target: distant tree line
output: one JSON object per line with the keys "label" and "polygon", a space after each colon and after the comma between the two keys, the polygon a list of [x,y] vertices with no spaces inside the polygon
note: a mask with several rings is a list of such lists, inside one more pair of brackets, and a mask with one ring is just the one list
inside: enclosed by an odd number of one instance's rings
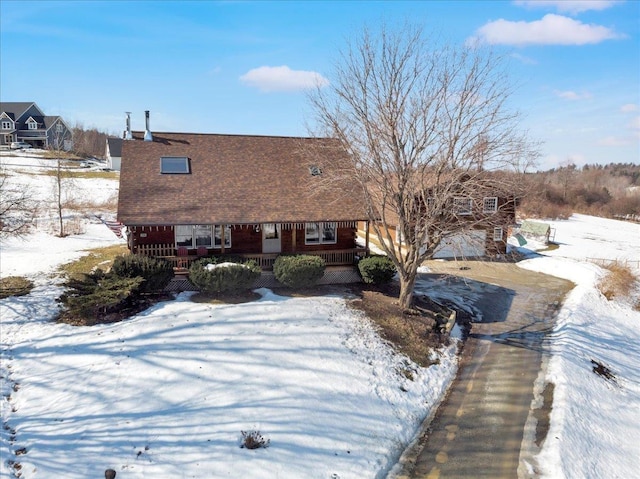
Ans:
{"label": "distant tree line", "polygon": [[73,152],[79,156],[85,157],[105,158],[106,139],[109,137],[113,137],[113,135],[95,128],[85,128],[81,123],[77,123],[72,129],[74,145]]}
{"label": "distant tree line", "polygon": [[531,216],[557,218],[567,217],[574,212],[606,217],[614,217],[622,215],[640,215],[640,165],[628,163],[612,164],[605,165],[586,165],[580,168],[573,164],[569,164],[543,172],[527,174],[524,178],[528,193],[522,200],[519,210],[524,215]]}

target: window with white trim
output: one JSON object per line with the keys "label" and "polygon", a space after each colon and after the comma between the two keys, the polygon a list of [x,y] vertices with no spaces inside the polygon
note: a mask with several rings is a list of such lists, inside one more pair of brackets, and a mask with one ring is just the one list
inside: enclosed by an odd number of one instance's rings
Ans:
{"label": "window with white trim", "polygon": [[305,244],[333,244],[337,243],[337,224],[334,222],[325,222],[321,223],[305,223]]}
{"label": "window with white trim", "polygon": [[176,246],[178,247],[182,246],[190,248],[193,248],[193,225],[176,225],[175,230]]}
{"label": "window with white trim", "polygon": [[212,229],[211,225],[195,225],[193,229],[194,233],[195,243],[195,247],[203,246],[208,247],[212,247]]}
{"label": "window with white trim", "polygon": [[28,121],[28,129],[30,130],[34,130],[38,128],[38,125],[36,121],[32,120],[30,121]]}
{"label": "window with white trim", "polygon": [[185,157],[180,157],[164,156],[160,158],[160,174],[190,174],[189,158]]}
{"label": "window with white trim", "polygon": [[278,229],[275,223],[269,223],[267,224],[263,224],[264,238],[267,239],[278,239]]}
{"label": "window with white trim", "polygon": [[497,212],[498,206],[498,198],[496,197],[485,197],[483,200],[483,213],[493,213]]}
{"label": "window with white trim", "polygon": [[5,135],[4,138],[5,144],[11,144],[9,143],[13,142],[13,135]]}
{"label": "window with white trim", "polygon": [[[212,225],[176,225],[175,230],[176,247],[183,246],[189,248],[196,248],[201,246],[217,248],[221,248],[221,226],[217,224],[214,228]],[[231,247],[231,229],[229,225],[225,225],[225,248]]]}
{"label": "window with white trim", "polygon": [[[222,229],[220,225],[216,225],[214,228],[214,243],[213,248],[221,248],[222,242],[221,237]],[[224,247],[227,248],[231,247],[231,229],[229,225],[224,225]]]}
{"label": "window with white trim", "polygon": [[7,120],[2,120],[1,124],[1,128],[4,130],[7,130],[12,128],[12,124],[11,121]]}
{"label": "window with white trim", "polygon": [[58,133],[62,133],[63,131],[63,125],[61,123],[57,123],[59,124],[56,124],[56,132]]}
{"label": "window with white trim", "polygon": [[502,241],[503,239],[503,228],[501,227],[495,227],[493,231],[493,240],[496,241]]}
{"label": "window with white trim", "polygon": [[453,204],[454,212],[459,215],[472,215],[472,199],[467,197],[454,197]]}

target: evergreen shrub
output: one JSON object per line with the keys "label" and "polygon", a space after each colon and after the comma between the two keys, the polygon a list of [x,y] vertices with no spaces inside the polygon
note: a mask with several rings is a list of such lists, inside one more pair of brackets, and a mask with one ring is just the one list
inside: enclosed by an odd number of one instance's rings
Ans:
{"label": "evergreen shrub", "polygon": [[206,257],[198,260],[192,263],[189,270],[189,279],[193,285],[197,287],[201,292],[210,294],[227,293],[238,293],[250,289],[259,277],[261,273],[261,269],[257,263],[253,260],[245,261],[241,258],[231,257]]}
{"label": "evergreen shrub", "polygon": [[110,271],[119,278],[132,278],[141,277],[145,280],[141,288],[141,292],[150,293],[162,291],[174,275],[172,264],[165,260],[142,255],[131,254],[116,257]]}
{"label": "evergreen shrub", "polygon": [[277,257],[274,263],[273,268],[274,275],[277,280],[284,285],[293,288],[301,288],[312,287],[323,277],[326,265],[324,260],[321,257],[312,255],[282,255]]}
{"label": "evergreen shrub", "polygon": [[62,321],[74,324],[93,325],[104,321],[105,317],[114,314],[118,320],[128,310],[135,310],[138,303],[140,290],[145,281],[142,277],[124,278],[111,274],[105,274],[99,268],[95,272],[70,278],[65,284],[66,290],[58,300],[64,308],[59,317]]}
{"label": "evergreen shrub", "polygon": [[385,284],[391,282],[396,273],[396,269],[394,264],[388,257],[376,255],[361,259],[358,263],[358,268],[363,281],[368,284]]}

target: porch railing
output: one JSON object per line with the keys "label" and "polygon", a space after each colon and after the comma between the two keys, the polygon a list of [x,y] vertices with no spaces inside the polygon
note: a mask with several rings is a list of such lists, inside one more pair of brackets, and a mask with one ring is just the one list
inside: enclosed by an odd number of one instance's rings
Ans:
{"label": "porch railing", "polygon": [[[194,261],[198,259],[198,255],[178,256],[175,245],[171,244],[154,244],[152,245],[137,245],[135,252],[147,256],[160,257],[170,262],[174,267],[183,268],[187,268]],[[356,263],[356,258],[360,258],[365,256],[366,252],[366,248],[355,248],[351,249],[316,251],[310,251],[300,252],[300,254],[305,254],[319,256],[324,259],[327,266],[352,265]],[[276,259],[279,255],[278,253],[248,254],[241,254],[237,255],[232,253],[233,256],[238,256],[256,261],[263,270],[271,270]]]}

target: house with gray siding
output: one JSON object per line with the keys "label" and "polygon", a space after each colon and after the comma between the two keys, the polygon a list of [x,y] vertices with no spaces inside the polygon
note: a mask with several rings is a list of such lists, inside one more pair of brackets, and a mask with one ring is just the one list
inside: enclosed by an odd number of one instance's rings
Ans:
{"label": "house with gray siding", "polygon": [[46,115],[34,102],[0,102],[0,146],[8,146],[13,142],[25,142],[36,148],[69,150],[73,148],[72,130],[62,118],[63,117]]}

